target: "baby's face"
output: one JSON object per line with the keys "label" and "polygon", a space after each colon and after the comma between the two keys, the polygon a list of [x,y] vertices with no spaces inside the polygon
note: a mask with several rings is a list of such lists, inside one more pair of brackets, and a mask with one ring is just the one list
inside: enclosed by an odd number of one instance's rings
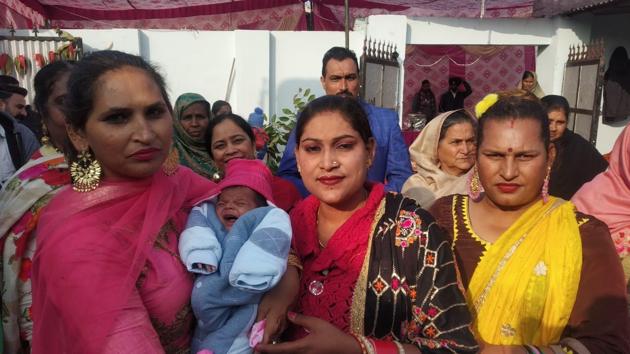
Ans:
{"label": "baby's face", "polygon": [[238,218],[248,211],[257,207],[256,202],[256,192],[247,187],[239,186],[225,188],[218,197],[218,199],[215,210],[217,215],[225,229],[229,231]]}

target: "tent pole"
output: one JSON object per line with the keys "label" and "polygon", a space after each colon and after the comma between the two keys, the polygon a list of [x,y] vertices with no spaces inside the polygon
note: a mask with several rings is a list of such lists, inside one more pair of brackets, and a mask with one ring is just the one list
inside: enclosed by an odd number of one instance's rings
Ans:
{"label": "tent pole", "polygon": [[345,37],[345,45],[346,49],[349,49],[349,7],[348,0],[344,0],[344,17]]}

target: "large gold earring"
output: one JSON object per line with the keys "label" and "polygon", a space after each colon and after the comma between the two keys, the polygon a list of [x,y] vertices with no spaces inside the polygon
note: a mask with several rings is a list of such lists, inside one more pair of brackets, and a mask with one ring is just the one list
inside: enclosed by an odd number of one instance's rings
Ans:
{"label": "large gold earring", "polygon": [[73,189],[78,192],[87,192],[95,190],[100,185],[101,171],[101,167],[97,160],[90,155],[89,148],[79,153],[77,160],[72,162],[70,168],[70,172],[72,179]]}
{"label": "large gold earring", "polygon": [[42,136],[40,140],[42,146],[46,146],[51,148],[55,150],[58,154],[63,152],[57,147],[55,147],[50,138],[50,137],[47,126],[42,121]]}
{"label": "large gold earring", "polygon": [[42,137],[40,140],[41,144],[44,145],[49,145],[50,143],[50,139],[49,137],[47,128],[45,124],[43,122],[42,124]]}
{"label": "large gold earring", "polygon": [[478,173],[477,167],[475,165],[473,172],[469,174],[468,181],[468,194],[471,199],[475,201],[479,200],[480,195],[484,192],[483,186],[481,185]]}
{"label": "large gold earring", "polygon": [[162,170],[167,176],[171,176],[172,175],[178,170],[179,166],[179,154],[177,149],[173,147],[172,147],[167,157],[162,166]]}

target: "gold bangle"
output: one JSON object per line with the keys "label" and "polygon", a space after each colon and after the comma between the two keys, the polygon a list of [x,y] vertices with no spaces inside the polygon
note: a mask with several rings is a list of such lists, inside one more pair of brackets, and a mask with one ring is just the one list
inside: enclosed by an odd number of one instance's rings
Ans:
{"label": "gold bangle", "polygon": [[367,354],[376,354],[376,351],[375,346],[372,340],[364,336],[362,336],[366,344],[367,352]]}
{"label": "gold bangle", "polygon": [[303,267],[299,257],[297,255],[290,253],[288,256],[287,261],[287,265],[296,267],[297,268],[301,271],[303,270]]}
{"label": "gold bangle", "polygon": [[376,354],[375,351],[374,347],[370,342],[365,336],[353,333],[351,333],[351,334],[359,344],[361,349],[362,354]]}
{"label": "gold bangle", "polygon": [[352,333],[349,334],[356,340],[360,347],[361,351],[362,354],[367,354],[367,349],[364,341],[363,340],[362,336]]}
{"label": "gold bangle", "polygon": [[405,350],[403,346],[400,342],[396,341],[392,342],[395,344],[398,350],[398,354],[406,354]]}

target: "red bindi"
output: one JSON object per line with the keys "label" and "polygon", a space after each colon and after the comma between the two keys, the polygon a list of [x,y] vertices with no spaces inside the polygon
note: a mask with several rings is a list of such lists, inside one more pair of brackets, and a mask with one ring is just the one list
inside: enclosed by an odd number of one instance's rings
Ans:
{"label": "red bindi", "polygon": [[508,148],[508,152],[511,153],[513,152],[513,149],[512,148]]}

